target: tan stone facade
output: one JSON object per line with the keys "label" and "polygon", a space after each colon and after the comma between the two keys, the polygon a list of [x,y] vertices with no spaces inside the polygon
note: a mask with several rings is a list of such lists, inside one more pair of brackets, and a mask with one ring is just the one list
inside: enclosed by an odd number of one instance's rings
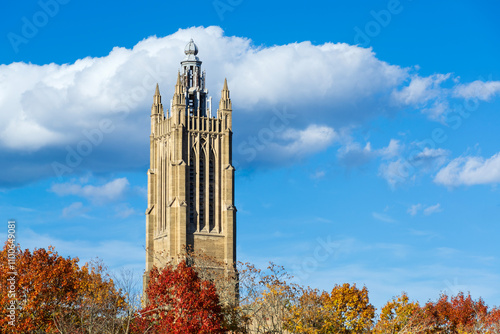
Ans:
{"label": "tan stone facade", "polygon": [[198,50],[194,42],[190,40],[185,50],[186,58],[182,61],[169,111],[164,112],[158,85],[157,85],[151,112],[150,159],[150,168],[148,172],[148,207],[146,213],[146,264],[145,285],[148,271],[155,265],[162,266],[160,254],[171,256],[175,256],[183,252],[185,246],[190,246],[196,251],[202,251],[230,265],[236,261],[236,209],[234,205],[234,168],[232,164],[232,107],[226,80],[222,90],[220,103],[216,115],[212,116],[211,99],[205,86],[205,72],[201,70],[201,62],[197,56]]}

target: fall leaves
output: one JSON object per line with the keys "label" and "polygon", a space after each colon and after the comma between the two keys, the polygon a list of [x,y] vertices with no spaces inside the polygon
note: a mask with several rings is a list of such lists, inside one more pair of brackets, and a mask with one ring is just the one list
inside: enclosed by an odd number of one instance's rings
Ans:
{"label": "fall leaves", "polygon": [[137,319],[135,331],[142,333],[148,332],[155,333],[170,333],[174,334],[193,333],[207,334],[212,333],[223,333],[223,319],[222,310],[214,284],[209,281],[201,280],[193,267],[188,267],[185,261],[181,261],[176,268],[168,265],[160,271],[154,267],[150,272],[149,284],[146,291],[147,299],[147,306],[140,311],[140,315]]}
{"label": "fall leaves", "polygon": [[287,327],[292,332],[317,334],[330,333],[356,333],[367,332],[372,326],[375,310],[374,306],[369,303],[368,292],[365,286],[360,290],[356,286],[346,283],[342,285],[337,285],[332,289],[331,293],[323,292],[321,293],[317,290],[306,289],[300,297],[298,304],[290,306],[291,314],[287,319]]}
{"label": "fall leaves", "polygon": [[111,326],[108,322],[115,322],[118,314],[125,308],[124,299],[115,288],[112,280],[103,274],[104,270],[102,263],[90,263],[80,268],[77,263],[79,258],[62,258],[51,246],[47,249],[36,249],[32,252],[26,249],[22,251],[18,245],[16,249],[16,259],[17,279],[16,283],[17,299],[17,318],[13,326],[7,323],[7,306],[9,301],[5,284],[9,272],[5,265],[7,257],[7,243],[0,253],[2,264],[0,268],[1,293],[0,298],[0,332],[5,333],[88,333],[89,328],[93,329],[92,333],[105,333],[96,329]]}
{"label": "fall leaves", "polygon": [[263,271],[248,263],[239,263],[236,271],[233,265],[226,266],[202,254],[189,252],[164,267],[151,269],[143,308],[134,307],[126,288],[110,278],[103,263],[99,261],[93,261],[80,267],[77,258],[63,258],[52,247],[30,251],[16,247],[16,319],[14,327],[8,324],[9,288],[5,283],[10,274],[7,266],[8,250],[7,244],[0,253],[1,265],[0,270],[0,333],[109,333],[117,334],[172,333],[176,334],[219,333],[299,333],[314,334],[333,333],[348,334],[352,333],[395,334],[415,333],[426,334],[442,333],[471,334],[487,334],[500,333],[500,309],[488,307],[482,299],[475,300],[468,294],[459,293],[455,296],[442,295],[435,301],[430,301],[422,305],[412,300],[404,293],[387,302],[376,316],[375,307],[370,303],[368,288],[346,283],[333,285],[332,291],[321,291],[293,283],[293,277],[282,267],[272,263]]}

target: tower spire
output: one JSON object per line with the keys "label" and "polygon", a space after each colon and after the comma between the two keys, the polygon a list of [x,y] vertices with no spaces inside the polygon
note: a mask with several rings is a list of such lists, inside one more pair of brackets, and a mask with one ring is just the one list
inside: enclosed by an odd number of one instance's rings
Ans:
{"label": "tower spire", "polygon": [[173,98],[173,105],[184,105],[185,103],[184,104],[183,88],[181,80],[180,72],[178,72],[177,81],[175,86],[175,90]]}
{"label": "tower spire", "polygon": [[227,78],[225,78],[224,84],[223,88],[221,92],[221,99],[219,105],[220,112],[221,111],[225,110],[226,111],[231,111],[232,109],[232,105],[230,97],[230,94],[227,83]]}
{"label": "tower spire", "polygon": [[159,90],[159,86],[157,82],[154,96],[154,105],[157,105],[161,104],[161,96]]}

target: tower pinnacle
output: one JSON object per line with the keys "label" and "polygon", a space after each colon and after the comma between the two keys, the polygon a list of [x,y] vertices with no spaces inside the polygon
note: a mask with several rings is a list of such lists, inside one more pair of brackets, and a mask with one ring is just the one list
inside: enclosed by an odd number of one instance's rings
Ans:
{"label": "tower pinnacle", "polygon": [[227,83],[227,78],[225,78],[224,84],[223,88],[221,92],[221,99],[219,105],[219,110],[222,111],[231,111],[232,109],[232,105],[230,97],[230,94]]}
{"label": "tower pinnacle", "polygon": [[157,82],[155,93],[154,96],[154,105],[157,105],[161,104],[161,96],[159,90],[159,86]]}

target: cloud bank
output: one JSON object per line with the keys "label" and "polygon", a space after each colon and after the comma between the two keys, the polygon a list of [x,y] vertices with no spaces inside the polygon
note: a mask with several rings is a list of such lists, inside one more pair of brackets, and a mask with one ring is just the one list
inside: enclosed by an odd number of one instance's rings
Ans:
{"label": "cloud bank", "polygon": [[[114,47],[107,56],[78,59],[74,63],[38,65],[23,63],[0,64],[0,156],[5,163],[0,181],[2,187],[18,185],[46,177],[69,175],[87,170],[102,172],[143,168],[148,164],[149,111],[156,82],[160,84],[165,110],[168,106],[186,42],[192,37],[198,45],[200,58],[207,73],[207,83],[216,104],[223,81],[227,76],[233,101],[235,129],[235,160],[247,165],[299,159],[340,142],[338,135],[343,129],[359,126],[376,117],[393,114],[405,108],[416,108],[434,120],[445,114],[448,98],[488,100],[500,91],[500,82],[457,83],[451,88],[443,88],[443,83],[450,80],[451,74],[437,74],[422,78],[412,69],[390,64],[379,59],[372,50],[343,43],[328,43],[317,45],[306,42],[267,47],[254,45],[249,38],[226,36],[221,28],[212,26],[184,29],[164,37],[149,37],[139,42],[132,48]],[[251,148],[255,151],[251,158],[241,146],[264,129],[270,129],[272,139]],[[269,127],[278,110],[284,110],[293,117],[281,118],[277,128]]]}

